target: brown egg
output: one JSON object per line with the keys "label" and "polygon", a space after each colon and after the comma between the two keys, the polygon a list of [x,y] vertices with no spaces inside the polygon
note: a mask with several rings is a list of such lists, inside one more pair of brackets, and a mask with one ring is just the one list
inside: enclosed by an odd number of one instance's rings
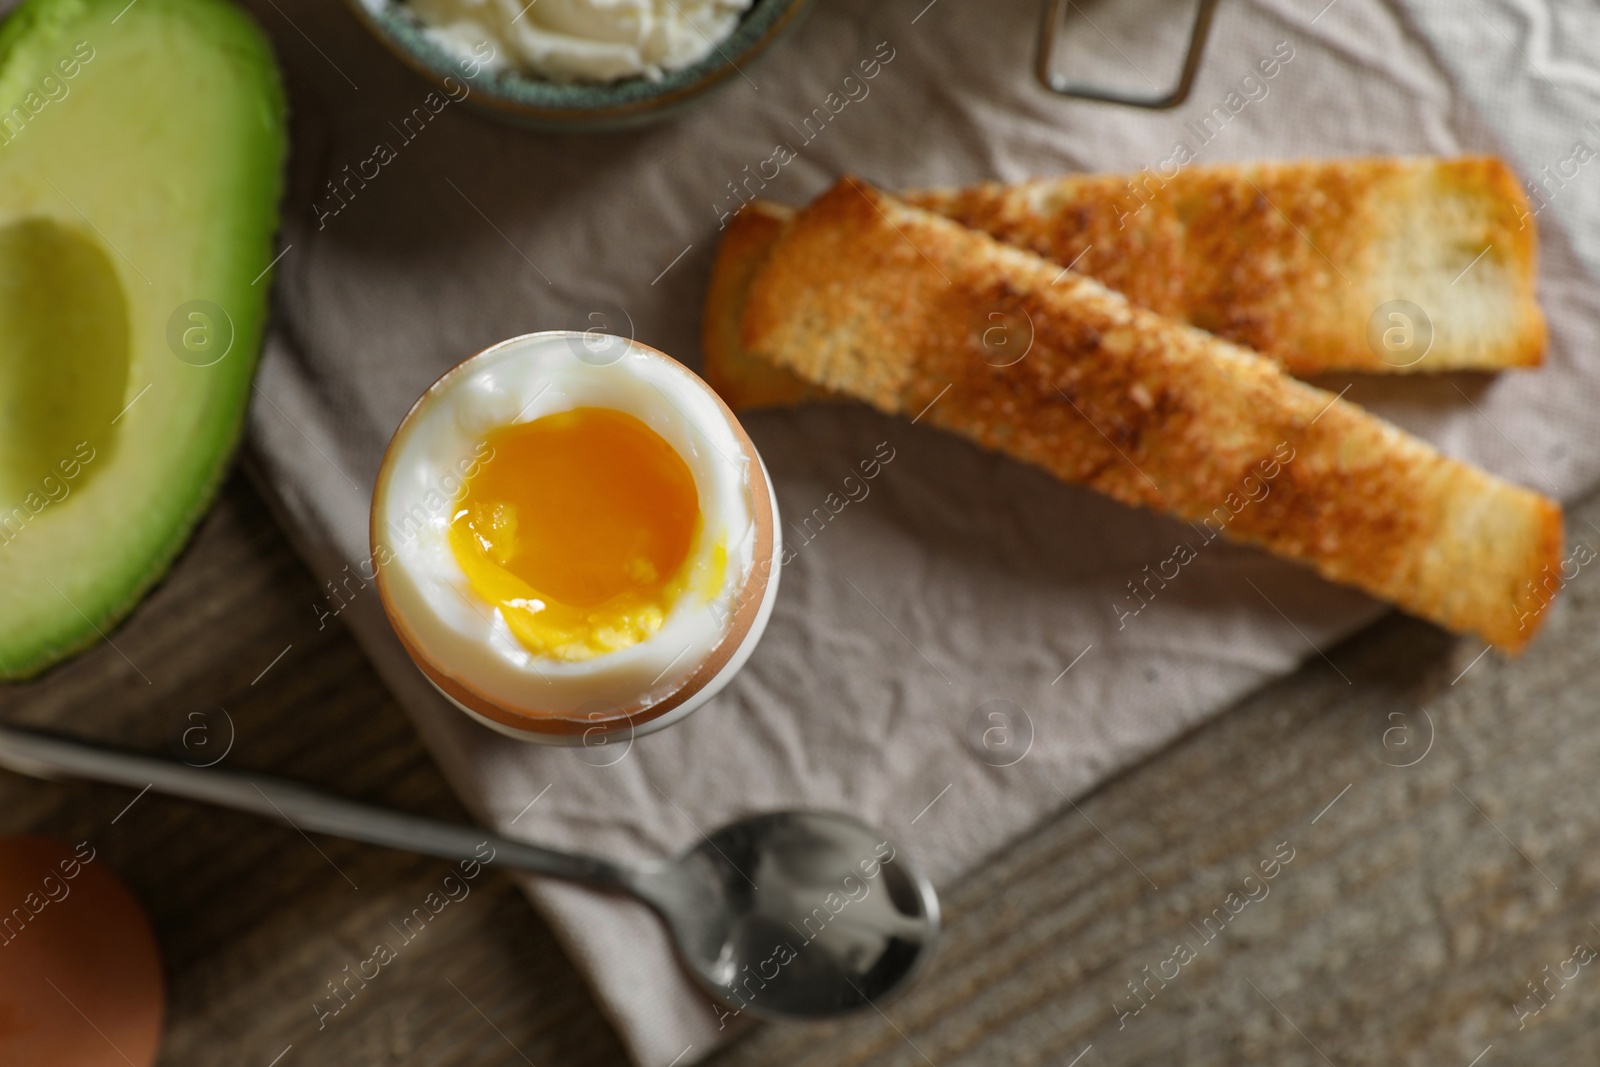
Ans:
{"label": "brown egg", "polygon": [[0,1064],[37,1067],[149,1067],[156,1059],[165,1011],[165,988],[159,952],[150,923],[136,899],[89,844],[71,845],[38,837],[0,837]]}

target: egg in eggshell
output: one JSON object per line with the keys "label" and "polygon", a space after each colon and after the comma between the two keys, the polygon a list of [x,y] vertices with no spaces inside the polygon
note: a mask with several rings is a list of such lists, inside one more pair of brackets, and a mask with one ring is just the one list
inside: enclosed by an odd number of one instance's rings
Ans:
{"label": "egg in eggshell", "polygon": [[148,1067],[156,1061],[165,1014],[166,993],[159,951],[149,920],[133,895],[88,842],[74,846],[37,836],[0,837],[0,1064],[51,1067]]}

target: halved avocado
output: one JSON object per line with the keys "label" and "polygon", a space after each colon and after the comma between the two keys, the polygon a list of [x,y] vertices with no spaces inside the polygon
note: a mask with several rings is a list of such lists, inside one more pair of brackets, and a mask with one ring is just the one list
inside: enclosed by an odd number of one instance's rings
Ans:
{"label": "halved avocado", "polygon": [[285,102],[265,38],[242,12],[220,0],[26,0],[0,28],[0,678],[23,678],[100,639],[162,575],[212,499],[241,432],[264,322],[286,143]]}

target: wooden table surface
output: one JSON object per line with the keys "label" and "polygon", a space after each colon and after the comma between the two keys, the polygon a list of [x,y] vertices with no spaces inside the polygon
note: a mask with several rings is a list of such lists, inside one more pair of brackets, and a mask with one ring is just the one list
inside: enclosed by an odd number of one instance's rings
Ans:
{"label": "wooden table surface", "polygon": [[[1585,571],[1572,581],[1542,638],[1517,662],[1396,615],[1327,654],[1350,684],[1315,655],[1297,675],[1271,686],[1070,808],[946,894],[948,934],[934,968],[910,995],[879,1012],[824,1026],[758,1028],[715,1062],[723,1064],[1396,1064],[1460,1067],[1588,1061],[1600,999],[1600,969],[1558,976],[1580,943],[1600,948],[1600,721],[1593,694],[1600,679],[1600,579]],[[313,1004],[394,918],[410,911],[449,871],[446,863],[300,833],[236,814],[110,787],[46,783],[0,774],[0,830],[91,841],[149,909],[165,955],[172,1004],[163,1065],[551,1065],[620,1063],[620,1045],[549,931],[504,877],[488,873],[321,1030]],[[4,718],[152,751],[207,744],[231,744],[228,765],[280,773],[366,800],[447,819],[466,818],[405,718],[339,625],[317,629],[315,585],[246,481],[236,476],[169,578],[109,641],[37,681],[0,690]],[[1600,506],[1587,504],[1568,519],[1574,537],[1600,545]],[[1292,856],[1269,882],[1245,880],[1273,856]]]}

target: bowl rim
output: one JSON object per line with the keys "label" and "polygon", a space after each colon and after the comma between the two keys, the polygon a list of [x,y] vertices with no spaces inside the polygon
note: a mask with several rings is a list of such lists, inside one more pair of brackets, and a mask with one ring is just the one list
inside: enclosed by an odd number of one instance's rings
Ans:
{"label": "bowl rim", "polygon": [[[757,58],[799,17],[812,0],[755,0],[730,37],[716,45],[714,52],[695,64],[670,73],[654,84],[639,75],[610,82],[557,82],[516,71],[501,74],[485,71],[470,77],[464,72],[464,64],[421,36],[420,23],[416,31],[418,44],[404,39],[390,23],[407,19],[396,0],[345,0],[360,22],[391,54],[438,89],[450,93],[446,78],[460,79],[472,88],[464,100],[506,119],[556,126],[608,125],[656,116],[727,81],[733,74],[743,74],[742,65]],[[533,86],[545,86],[561,94],[581,93],[597,98],[590,104],[542,104],[509,96],[499,83],[502,79]],[[731,56],[725,46],[748,34],[752,34]],[[660,90],[642,94],[634,87],[642,83]],[[374,10],[379,2],[388,10]]]}
{"label": "bowl rim", "polygon": [[622,338],[631,347],[678,367],[713,399],[747,460],[747,475],[756,540],[750,572],[736,597],[738,606],[719,640],[677,690],[652,704],[619,707],[623,714],[602,720],[540,715],[504,705],[426,655],[411,626],[394,607],[385,576],[386,566],[378,562],[379,546],[386,546],[380,519],[381,506],[387,501],[386,483],[397,448],[414,419],[475,362],[509,347],[552,338],[588,336],[582,331],[550,330],[515,335],[475,352],[444,371],[421,394],[397,424],[380,461],[368,510],[369,557],[380,602],[392,629],[412,661],[436,688],[465,711],[489,720],[517,736],[555,738],[634,732],[691,701],[754,641],[758,641],[764,628],[780,566],[781,540],[777,524],[776,501],[764,465],[755,446],[730,408],[692,369],[658,349],[631,338]]}

